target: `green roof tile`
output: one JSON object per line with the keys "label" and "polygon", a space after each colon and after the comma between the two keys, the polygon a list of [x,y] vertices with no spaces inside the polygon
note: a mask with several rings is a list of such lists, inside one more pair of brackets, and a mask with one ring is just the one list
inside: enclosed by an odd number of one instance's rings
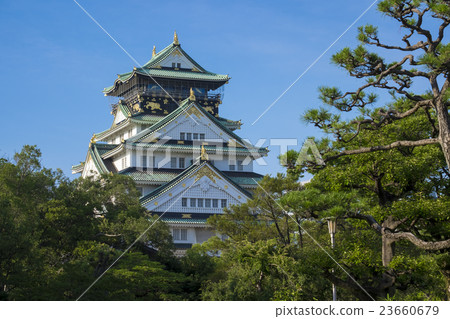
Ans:
{"label": "green roof tile", "polygon": [[240,191],[248,197],[250,198],[253,196],[249,192],[237,184],[222,172],[209,162],[207,161],[197,164],[195,163],[189,167],[179,174],[169,182],[157,188],[150,193],[140,198],[141,204],[145,204],[172,188],[180,182],[186,178],[189,178],[194,171],[205,165],[209,165],[218,174],[227,180],[233,185]]}
{"label": "green roof tile", "polygon": [[165,117],[166,116],[160,116],[149,114],[145,114],[141,113],[139,114],[133,115],[131,118],[132,121],[138,122],[153,123],[153,124],[156,123]]}
{"label": "green roof tile", "polygon": [[170,181],[180,174],[180,171],[160,170],[156,169],[152,170],[139,170],[135,168],[128,168],[118,173],[123,175],[130,176],[133,180],[138,181],[154,182],[158,182],[165,183]]}
{"label": "green roof tile", "polygon": [[[148,169],[146,170],[132,167],[124,170],[118,173],[129,176],[134,180],[138,182],[157,182],[164,183],[169,182],[184,171],[181,169]],[[241,185],[257,185],[257,182],[263,178],[263,175],[252,172],[222,171],[228,178],[236,184]]]}
{"label": "green roof tile", "polygon": [[100,156],[117,147],[119,145],[117,144],[113,144],[99,143],[95,143],[94,146],[97,150]]}
{"label": "green roof tile", "polygon": [[[189,80],[212,81],[227,81],[231,78],[227,75],[218,74],[207,71],[194,60],[178,45],[172,43],[157,54],[142,67],[136,68],[132,71],[118,75],[118,78],[112,86],[108,87],[103,90],[104,93],[109,93],[115,89],[118,83],[124,82],[130,79],[136,73],[158,78],[172,78]],[[171,55],[173,51],[178,49],[200,72],[184,70],[163,69],[159,67],[159,64],[166,58]]]}
{"label": "green roof tile", "polygon": [[182,224],[206,224],[206,219],[196,219],[190,218],[192,219],[174,218],[166,218],[162,217],[161,220],[167,223]]}
{"label": "green roof tile", "polygon": [[[174,120],[177,116],[184,112],[193,104],[209,119],[237,141],[242,144],[245,145],[245,144],[241,138],[229,129],[220,121],[208,112],[201,106],[194,101],[190,101],[189,99],[185,99],[185,100],[181,102],[179,107],[157,123],[153,125],[137,135],[137,139],[133,139],[134,141],[138,141],[144,139],[149,136],[155,131]],[[259,152],[267,153],[268,151],[264,148],[259,148],[258,151]],[[230,148],[226,151],[228,151],[232,148]],[[245,148],[247,151],[249,150]]]}

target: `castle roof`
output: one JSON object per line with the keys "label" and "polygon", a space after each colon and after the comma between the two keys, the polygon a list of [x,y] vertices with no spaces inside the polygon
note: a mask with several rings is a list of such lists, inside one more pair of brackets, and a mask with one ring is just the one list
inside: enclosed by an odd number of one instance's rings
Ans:
{"label": "castle roof", "polygon": [[[179,43],[177,44],[175,41],[156,54],[145,64],[141,67],[136,67],[130,72],[119,74],[113,85],[104,89],[103,92],[107,95],[113,93],[121,83],[123,83],[129,80],[137,74],[154,78],[189,80],[213,82],[222,82],[224,83],[230,79],[229,75],[217,74],[206,70],[201,66],[184,51]],[[163,66],[165,62],[173,56],[179,56],[189,62],[193,67],[189,69],[176,69]]]}
{"label": "castle roof", "polygon": [[252,196],[247,190],[243,189],[240,185],[236,183],[213,165],[208,161],[198,161],[185,170],[174,178],[169,182],[159,187],[150,193],[144,196],[140,199],[141,204],[146,204],[160,196],[179,184],[184,180],[191,177],[195,174],[202,169],[211,171],[215,175],[220,177],[225,180],[232,185],[239,191],[248,198],[251,198]]}

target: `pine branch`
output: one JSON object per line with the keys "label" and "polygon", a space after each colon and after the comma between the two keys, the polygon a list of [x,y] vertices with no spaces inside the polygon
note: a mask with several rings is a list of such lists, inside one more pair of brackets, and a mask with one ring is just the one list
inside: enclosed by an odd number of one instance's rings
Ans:
{"label": "pine branch", "polygon": [[413,234],[409,232],[400,232],[398,233],[387,233],[386,235],[389,239],[396,240],[396,241],[404,239],[409,241],[419,248],[426,250],[434,250],[449,249],[450,247],[450,239],[444,240],[443,241],[431,242],[425,241],[418,238]]}
{"label": "pine branch", "polygon": [[382,145],[369,147],[365,147],[353,150],[347,150],[343,151],[338,154],[325,158],[324,161],[327,162],[339,158],[343,156],[359,154],[367,153],[385,150],[389,150],[394,149],[400,147],[410,147],[423,146],[433,144],[438,144],[439,142],[437,138],[429,138],[431,139],[426,139],[415,141],[397,141],[393,143],[386,145]]}

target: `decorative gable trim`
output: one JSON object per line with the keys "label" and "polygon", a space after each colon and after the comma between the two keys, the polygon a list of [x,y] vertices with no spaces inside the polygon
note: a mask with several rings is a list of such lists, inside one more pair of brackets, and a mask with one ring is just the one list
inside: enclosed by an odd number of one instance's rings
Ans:
{"label": "decorative gable trim", "polygon": [[[213,188],[227,193],[237,201],[242,203],[251,198],[251,194],[247,191],[231,180],[207,161],[202,161],[202,162],[194,164],[168,183],[156,189],[147,195],[141,198],[140,203],[152,211],[156,210],[170,200],[175,198],[179,199],[183,196],[179,194],[189,194],[190,190],[198,187],[204,189],[212,187]],[[178,188],[182,189],[175,192],[173,191]]]}

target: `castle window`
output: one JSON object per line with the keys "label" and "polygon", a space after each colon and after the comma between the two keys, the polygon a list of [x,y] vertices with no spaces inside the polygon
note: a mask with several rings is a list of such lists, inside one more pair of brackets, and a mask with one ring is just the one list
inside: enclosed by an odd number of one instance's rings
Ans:
{"label": "castle window", "polygon": [[187,198],[182,198],[182,207],[187,207]]}
{"label": "castle window", "polygon": [[195,198],[191,198],[190,201],[190,207],[196,207],[196,199]]}
{"label": "castle window", "polygon": [[185,133],[180,133],[180,140],[185,140]]}
{"label": "castle window", "polygon": [[175,157],[171,157],[171,168],[177,168],[177,158]]}
{"label": "castle window", "polygon": [[172,63],[172,68],[175,68],[176,66],[176,64],[174,63]]}
{"label": "castle window", "polygon": [[185,168],[185,158],[179,158],[179,168]]}
{"label": "castle window", "polygon": [[186,133],[186,140],[192,140],[192,134],[190,133]]}
{"label": "castle window", "polygon": [[174,240],[178,240],[185,241],[187,240],[187,229],[173,229],[172,234]]}
{"label": "castle window", "polygon": [[198,199],[198,203],[197,201],[198,207],[203,207],[203,199]]}
{"label": "castle window", "polygon": [[229,169],[230,171],[234,171],[236,169],[234,164],[229,164]]}
{"label": "castle window", "polygon": [[214,199],[213,198],[212,203],[213,208],[218,208],[218,199]]}
{"label": "castle window", "polygon": [[227,200],[226,199],[222,199],[221,202],[221,208],[225,208],[227,205]]}
{"label": "castle window", "polygon": [[193,140],[198,140],[198,133],[193,133]]}
{"label": "castle window", "polygon": [[147,157],[148,156],[144,155],[142,157],[142,167],[145,167],[143,168],[147,167]]}
{"label": "castle window", "polygon": [[200,140],[205,140],[205,134],[203,133],[198,134],[200,135]]}
{"label": "castle window", "polygon": [[211,199],[205,199],[205,206],[206,208],[210,208],[211,206]]}
{"label": "castle window", "polygon": [[238,160],[237,162],[238,166],[238,171],[243,171],[243,161],[242,160]]}
{"label": "castle window", "polygon": [[181,68],[181,63],[177,63],[177,68]]}

